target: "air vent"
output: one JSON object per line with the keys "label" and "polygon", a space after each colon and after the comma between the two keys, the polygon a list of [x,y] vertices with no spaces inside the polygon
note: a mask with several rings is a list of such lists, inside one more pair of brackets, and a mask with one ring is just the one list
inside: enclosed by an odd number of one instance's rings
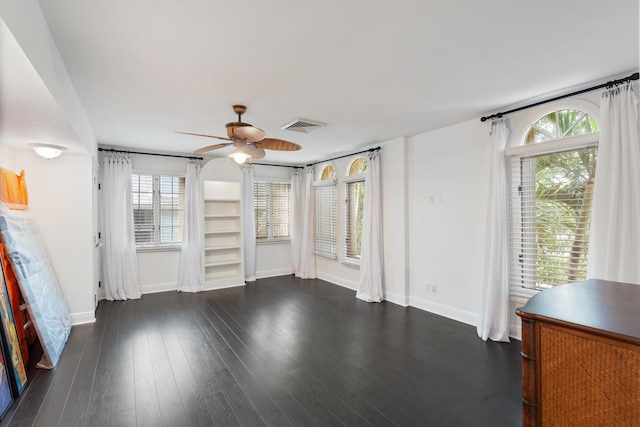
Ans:
{"label": "air vent", "polygon": [[304,133],[309,133],[322,127],[326,126],[326,123],[305,119],[298,118],[286,124],[281,127],[282,129],[287,130]]}

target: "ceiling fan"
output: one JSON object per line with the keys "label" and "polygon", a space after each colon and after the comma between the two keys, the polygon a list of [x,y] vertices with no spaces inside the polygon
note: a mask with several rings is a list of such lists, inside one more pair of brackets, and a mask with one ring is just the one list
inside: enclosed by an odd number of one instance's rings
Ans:
{"label": "ceiling fan", "polygon": [[260,159],[265,157],[265,149],[281,151],[296,151],[301,149],[300,145],[280,139],[266,138],[264,131],[248,123],[242,122],[241,117],[246,111],[246,107],[242,105],[234,105],[233,110],[238,116],[237,122],[231,122],[226,124],[227,132],[227,137],[176,131],[176,133],[190,135],[212,138],[228,141],[230,142],[216,144],[202,147],[193,152],[199,154],[233,145],[233,151],[230,156],[238,163],[242,164],[248,159]]}

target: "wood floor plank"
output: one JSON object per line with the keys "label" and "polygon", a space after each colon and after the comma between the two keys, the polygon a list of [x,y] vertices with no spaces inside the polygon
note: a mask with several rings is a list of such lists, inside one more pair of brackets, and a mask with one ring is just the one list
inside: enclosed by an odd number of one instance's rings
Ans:
{"label": "wood floor plank", "polygon": [[402,307],[389,303],[369,304],[356,299],[353,291],[318,280],[299,280],[292,275],[258,280],[245,286],[195,294],[174,292],[145,295],[141,299],[115,302],[101,301],[96,313],[97,324],[74,327],[56,370],[29,369],[29,382],[22,397],[13,404],[0,426],[172,426],[342,426],[368,425],[375,426],[459,425],[510,426],[521,424],[520,344],[486,343],[477,338],[475,328],[410,307]]}

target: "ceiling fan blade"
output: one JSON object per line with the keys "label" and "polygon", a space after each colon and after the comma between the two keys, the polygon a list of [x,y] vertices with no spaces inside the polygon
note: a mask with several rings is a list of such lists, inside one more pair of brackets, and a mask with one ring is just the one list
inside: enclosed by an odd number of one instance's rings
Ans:
{"label": "ceiling fan blade", "polygon": [[247,154],[251,156],[252,159],[261,159],[265,157],[265,150],[261,148],[258,148],[252,145],[247,145],[244,149],[244,150]]}
{"label": "ceiling fan blade", "polygon": [[296,151],[302,148],[300,145],[284,140],[270,138],[266,138],[259,141],[254,144],[258,148],[280,151]]}
{"label": "ceiling fan blade", "polygon": [[224,137],[215,136],[211,135],[194,133],[187,132],[175,131],[175,133],[187,135],[199,136],[204,137],[213,138],[223,140],[232,141],[232,139]]}
{"label": "ceiling fan blade", "polygon": [[239,127],[235,130],[234,135],[249,142],[255,142],[263,140],[265,136],[265,132],[261,129],[248,125],[250,126],[245,126]]}
{"label": "ceiling fan blade", "polygon": [[218,143],[220,144],[216,144],[208,146],[202,147],[194,151],[192,153],[199,154],[210,151],[225,147],[233,144],[231,143]]}

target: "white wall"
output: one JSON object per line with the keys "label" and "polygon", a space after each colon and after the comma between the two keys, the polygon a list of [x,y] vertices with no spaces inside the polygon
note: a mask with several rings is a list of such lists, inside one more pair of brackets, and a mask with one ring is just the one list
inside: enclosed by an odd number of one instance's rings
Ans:
{"label": "white wall", "polygon": [[95,321],[94,309],[93,242],[92,160],[91,156],[63,155],[55,159],[47,160],[38,156],[30,150],[15,150],[13,165],[8,165],[13,171],[25,170],[29,196],[29,208],[36,220],[72,315],[72,319],[75,324]]}
{"label": "white wall", "polygon": [[409,290],[408,227],[409,221],[408,198],[408,161],[407,156],[408,138],[398,138],[381,144],[382,149],[380,153],[383,214],[384,254],[384,277],[383,286],[384,296],[386,300],[405,306],[409,305]]}
{"label": "white wall", "polygon": [[408,160],[409,182],[409,237],[410,295],[411,305],[467,323],[475,325],[480,297],[480,285],[483,268],[484,228],[488,175],[487,159],[488,161],[487,136],[489,125],[476,119],[409,138]]}

